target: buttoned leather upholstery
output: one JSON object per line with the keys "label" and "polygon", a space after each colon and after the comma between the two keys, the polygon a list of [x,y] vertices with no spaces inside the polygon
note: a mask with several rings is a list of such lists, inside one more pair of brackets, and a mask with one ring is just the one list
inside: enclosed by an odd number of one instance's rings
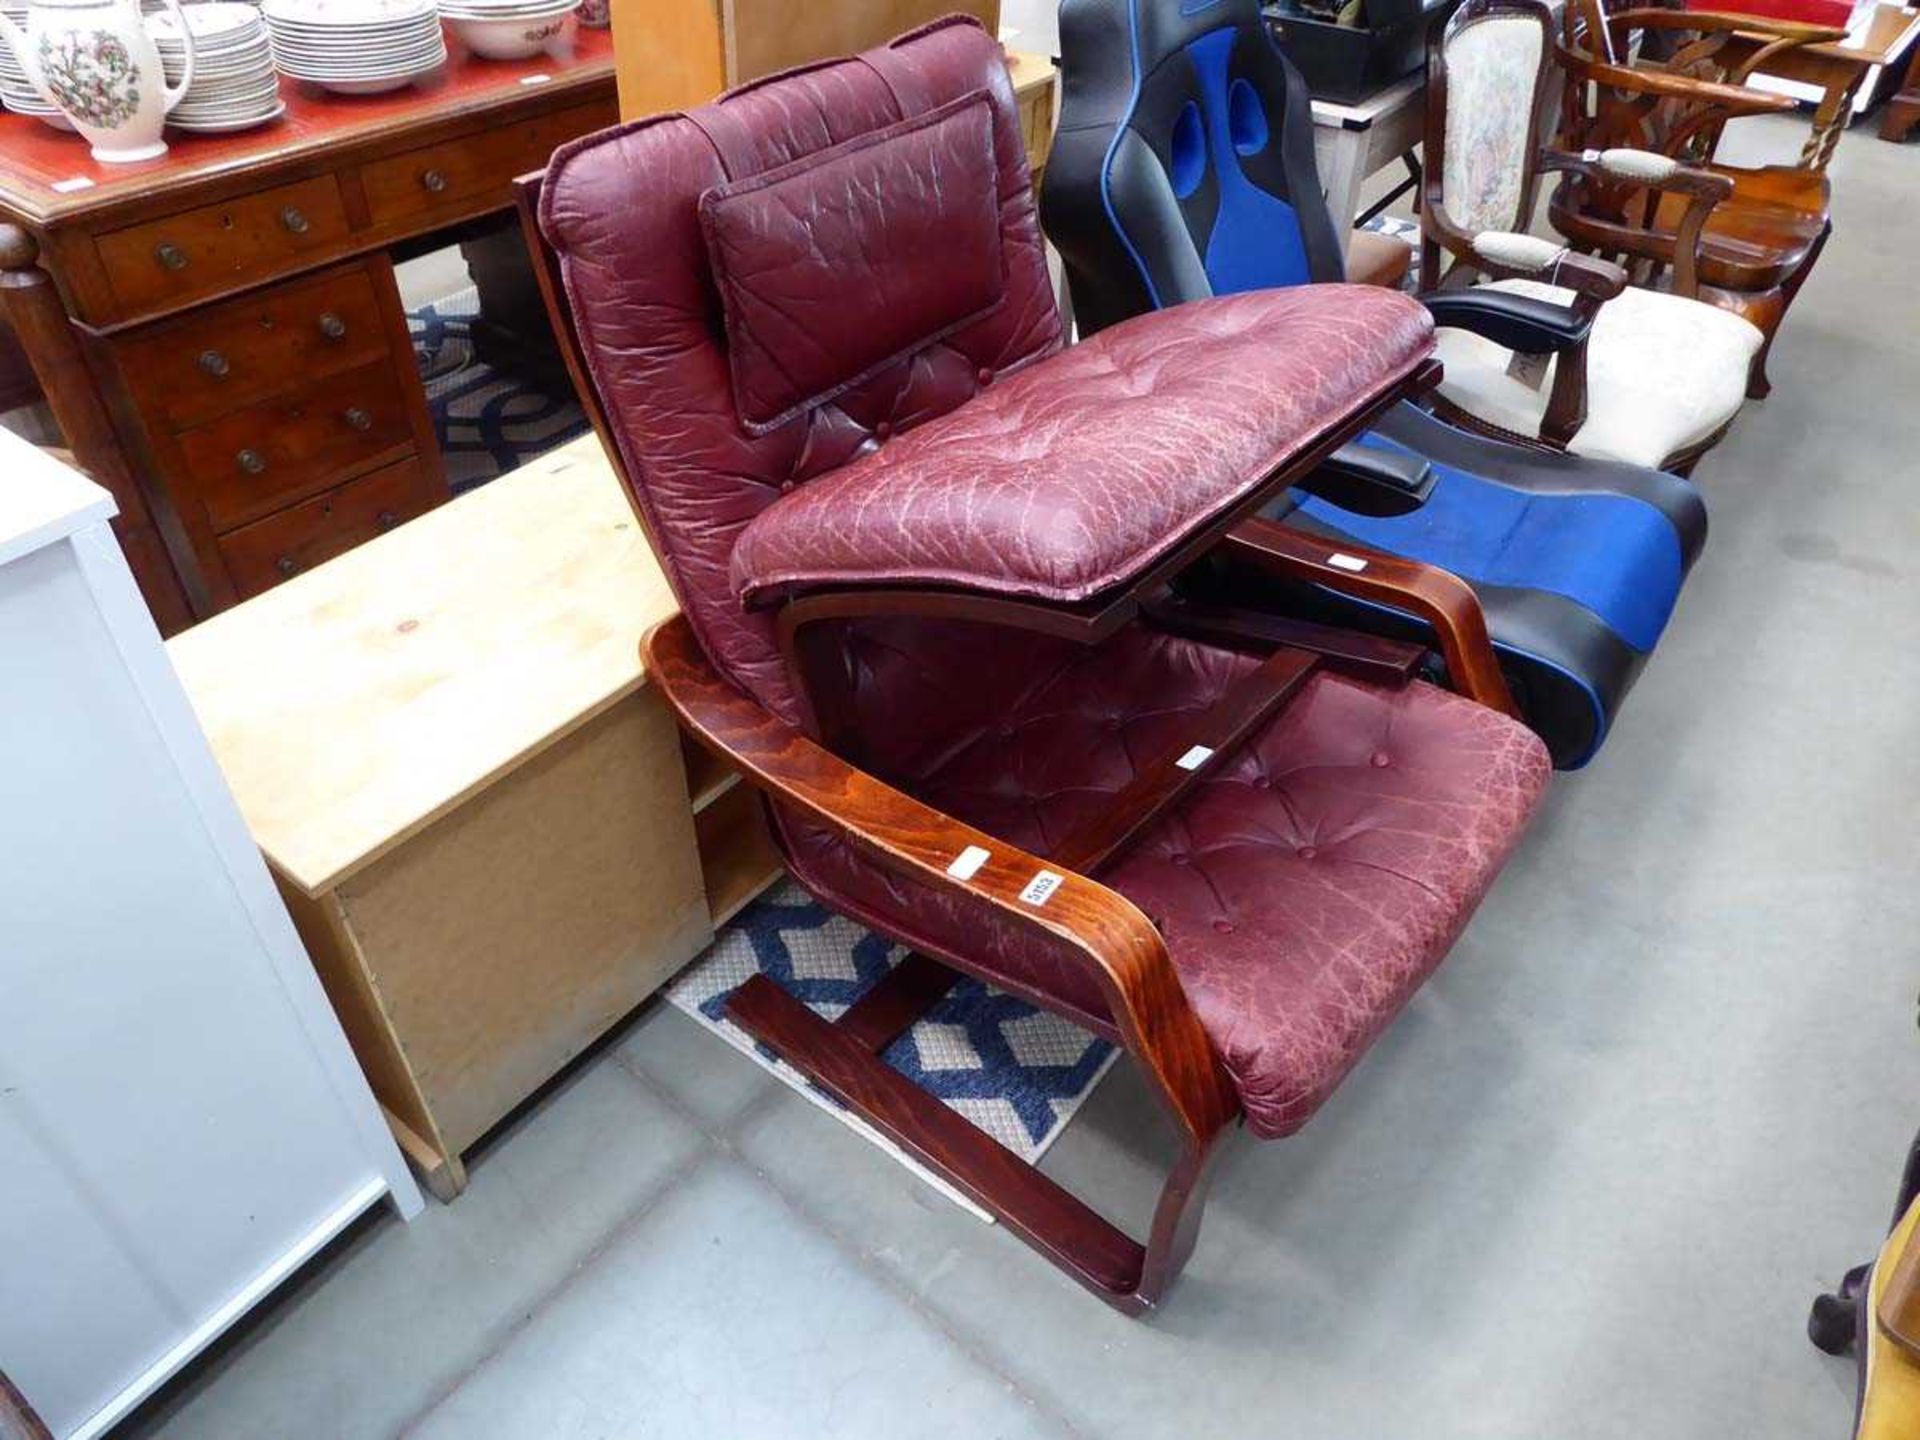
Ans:
{"label": "buttoned leather upholstery", "polygon": [[958,584],[993,593],[1077,603],[1144,573],[1155,560],[1251,495],[1282,464],[1388,393],[1431,353],[1433,328],[1423,308],[1400,294],[1371,287],[1340,286],[1225,297],[1123,324],[996,384],[970,402],[774,502],[742,531],[730,560],[733,586],[748,601],[771,590],[874,584]]}
{"label": "buttoned leather upholstery", "polygon": [[[1515,697],[1562,767],[1577,767],[1593,756],[1660,636],[1706,533],[1706,513],[1697,490],[1676,476],[1596,457],[1657,458],[1712,431],[1739,402],[1758,333],[1736,316],[1635,289],[1602,308],[1589,359],[1592,415],[1569,457],[1470,436],[1405,404],[1387,414],[1364,444],[1407,450],[1432,462],[1435,480],[1424,503],[1400,514],[1363,514],[1303,490],[1268,511],[1294,527],[1388,551],[1454,571],[1475,586]],[[1178,6],[1147,0],[1066,0],[1061,9],[1062,122],[1047,170],[1043,218],[1065,261],[1083,338],[1134,315],[1279,287],[1318,288],[1343,277],[1338,237],[1315,175],[1307,91],[1268,35],[1257,0]],[[1501,399],[1517,433],[1536,432],[1547,394],[1505,374],[1509,353],[1452,327],[1438,333],[1442,395],[1489,392],[1460,405],[1489,419]],[[1335,594],[1294,589],[1283,597],[1333,622],[1420,638],[1420,623]],[[1699,314],[1686,343],[1646,348],[1620,342],[1631,315],[1666,302]],[[1244,603],[1277,593],[1265,578],[1247,575],[1216,597]],[[1481,198],[1490,223],[1518,199],[1496,193]],[[1721,393],[1698,393],[1686,375],[1717,374]]]}
{"label": "buttoned leather upholstery", "polygon": [[[1524,726],[1422,682],[1395,691],[1324,673],[1101,878],[1135,902],[1160,928],[1185,986],[1240,1091],[1250,1129],[1272,1138],[1298,1128],[1443,957],[1519,838],[1551,772],[1543,746]],[[855,642],[855,696],[865,764],[943,810],[1045,857],[1104,805],[1256,662],[1244,655],[1131,628],[1096,648],[1026,636],[1014,648],[984,626],[953,626],[937,659],[904,648],[904,625]],[[1096,990],[1079,966],[1034,934],[873,869],[835,837],[793,826],[795,876],[857,918],[1115,1035]]]}
{"label": "buttoned leather upholstery", "polygon": [[[892,460],[930,452],[914,483],[933,501],[938,454],[956,495],[967,496],[974,468],[1069,463],[1051,447],[1077,425],[1072,465],[1124,477],[1132,466],[1160,467],[1192,439],[1161,416],[1135,424],[1120,404],[1099,427],[1071,393],[1115,374],[1098,349],[1062,354],[1011,94],[997,45],[970,21],[938,22],[875,53],[761,82],[690,115],[641,122],[569,145],[554,158],[542,194],[541,224],[557,255],[589,370],[653,544],[707,655],[725,677],[789,722],[799,713],[764,613],[743,608],[735,584],[787,573],[736,559],[745,536],[785,505],[805,523],[768,532],[794,567],[834,550],[833,517],[857,531],[859,481],[884,485]],[[1259,1133],[1282,1134],[1301,1123],[1442,956],[1515,843],[1544,786],[1548,760],[1535,736],[1511,720],[1421,683],[1391,690],[1322,674],[1103,875],[1153,917]],[[1005,300],[990,312],[759,434],[739,414],[698,206],[705,191],[898,123],[978,90],[991,95]],[[977,623],[891,616],[838,625],[831,665],[813,683],[835,691],[846,758],[928,802],[1045,856],[1257,660],[1129,625],[1098,646]],[[1081,962],[961,891],[933,891],[880,868],[831,827],[775,807],[776,835],[795,876],[835,908],[891,936],[1115,1034]],[[1295,387],[1309,430],[1346,385],[1376,385],[1426,353],[1423,322],[1391,296],[1355,308],[1350,325],[1313,302],[1225,304],[1215,314],[1266,316],[1273,351],[1299,350],[1261,373]],[[933,544],[959,547],[972,522],[914,512]],[[1051,575],[1096,584],[1112,557],[1067,547],[1077,560]],[[823,252],[820,286],[849,285],[857,257]],[[1174,379],[1177,368],[1157,360],[1136,374],[1143,393]],[[1182,318],[1152,316],[1139,334],[1181,334]],[[1118,489],[1106,497],[1105,524],[1131,524]],[[848,288],[844,324],[860,325],[858,286]],[[1261,443],[1293,443],[1279,420]],[[1050,393],[1059,413],[1018,401]]]}

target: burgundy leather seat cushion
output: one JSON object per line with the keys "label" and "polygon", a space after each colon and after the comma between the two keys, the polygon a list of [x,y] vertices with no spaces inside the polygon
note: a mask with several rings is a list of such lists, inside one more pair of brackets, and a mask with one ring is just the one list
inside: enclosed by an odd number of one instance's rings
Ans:
{"label": "burgundy leather seat cushion", "polygon": [[905,583],[942,584],[1068,603],[1087,599],[1135,576],[1260,486],[1273,472],[1403,379],[1432,351],[1432,325],[1426,310],[1407,296],[1377,287],[1325,285],[1212,298],[1138,316],[995,382],[974,399],[777,501],[746,526],[732,552],[731,577],[744,602],[780,589]]}
{"label": "burgundy leather seat cushion", "polygon": [[[1156,920],[1197,1011],[1239,1090],[1252,1130],[1272,1138],[1299,1128],[1444,956],[1525,829],[1551,772],[1544,746],[1521,724],[1425,683],[1391,690],[1324,673],[1102,877]],[[1182,740],[1188,724],[1256,661],[1238,654],[1130,627],[1097,649],[1035,641],[1034,683],[999,712],[972,711],[965,735],[939,755],[903,751],[900,759],[924,772],[889,777],[930,803],[1043,856],[1132,779],[1137,766]],[[1001,984],[1074,1011],[1087,1023],[1112,1034],[1097,988],[1043,938],[880,874],[826,836],[789,825],[798,876],[865,921],[933,953],[988,960]],[[903,656],[891,650],[871,662],[871,703],[913,691]],[[936,706],[968,682],[962,665],[925,698]]]}

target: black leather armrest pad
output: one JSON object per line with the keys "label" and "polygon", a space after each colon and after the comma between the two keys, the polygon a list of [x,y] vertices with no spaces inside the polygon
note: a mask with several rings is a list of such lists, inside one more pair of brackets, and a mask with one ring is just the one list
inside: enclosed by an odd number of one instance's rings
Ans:
{"label": "black leather armrest pad", "polygon": [[1427,459],[1409,452],[1350,444],[1341,447],[1305,478],[1296,483],[1296,489],[1326,500],[1356,515],[1391,516],[1412,512],[1424,503],[1434,483],[1433,467]]}
{"label": "black leather armrest pad", "polygon": [[1418,297],[1432,315],[1436,326],[1467,329],[1503,347],[1529,354],[1558,353],[1572,348],[1586,339],[1593,322],[1578,315],[1571,307],[1537,298],[1482,288],[1472,290],[1429,292]]}

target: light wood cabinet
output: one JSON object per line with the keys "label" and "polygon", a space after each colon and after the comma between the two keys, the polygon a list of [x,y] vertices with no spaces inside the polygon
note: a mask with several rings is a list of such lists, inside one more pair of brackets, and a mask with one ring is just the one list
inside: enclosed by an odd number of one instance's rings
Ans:
{"label": "light wood cabinet", "polygon": [[715,927],[773,879],[779,868],[753,797],[702,760],[689,765],[678,729],[639,664],[642,633],[674,612],[674,601],[597,440],[588,436],[174,638],[170,647],[237,796],[398,1139],[442,1199],[465,1187],[462,1153],[709,942]]}

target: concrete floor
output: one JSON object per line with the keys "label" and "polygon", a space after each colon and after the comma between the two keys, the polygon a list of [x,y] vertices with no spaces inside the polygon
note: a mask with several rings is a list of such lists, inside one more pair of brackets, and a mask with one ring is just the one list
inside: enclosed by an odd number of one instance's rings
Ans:
{"label": "concrete floor", "polygon": [[[361,1225],[123,1431],[173,1440],[353,1440],[389,1436],[572,1440],[594,1437],[1293,1437],[1304,1440],[1669,1436],[1796,1440],[1847,1433],[1853,1368],[1813,1352],[1801,1332],[1809,1296],[1876,1246],[1920,1096],[1914,993],[1920,974],[1920,663],[1920,473],[1920,309],[1910,281],[1920,153],[1855,132],[1833,164],[1837,235],[1777,348],[1775,398],[1751,408],[1699,472],[1713,508],[1713,537],[1670,632],[1599,762],[1557,782],[1537,828],[1445,968],[1300,1138],[1230,1146],[1190,1272],[1149,1322],[1111,1315],[998,1229],[979,1224],[676,1013],[656,1008],[485,1149],[463,1199],[404,1227],[382,1213]],[[1123,1064],[1068,1130],[1046,1167],[1118,1216],[1139,1223],[1166,1149],[1141,1087]]]}

